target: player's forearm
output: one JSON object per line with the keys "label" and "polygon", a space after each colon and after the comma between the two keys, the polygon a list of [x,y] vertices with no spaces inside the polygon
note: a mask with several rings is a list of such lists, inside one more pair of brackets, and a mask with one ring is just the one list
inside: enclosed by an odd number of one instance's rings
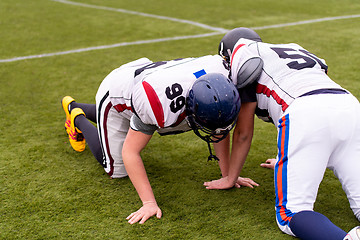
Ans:
{"label": "player's forearm", "polygon": [[215,143],[213,144],[216,155],[219,159],[219,166],[223,177],[226,177],[228,174],[229,165],[230,155],[230,136],[228,135],[225,139],[217,143]]}
{"label": "player's forearm", "polygon": [[147,176],[145,168],[141,159],[140,155],[136,156],[132,155],[134,156],[129,156],[128,160],[126,156],[124,159],[124,163],[129,177],[138,194],[140,198],[144,205],[145,204],[151,202],[156,202],[150,183]]}
{"label": "player's forearm", "polygon": [[235,183],[237,179],[240,174],[246,160],[248,153],[250,149],[252,137],[252,134],[248,134],[250,135],[246,135],[246,137],[242,136],[234,136],[229,166],[229,171],[228,175],[229,179]]}
{"label": "player's forearm", "polygon": [[147,135],[140,132],[130,129],[125,140],[122,151],[122,155],[124,164],[129,177],[133,184],[139,196],[143,203],[150,202],[156,202],[147,176],[143,162],[141,158],[140,154],[142,150],[147,144],[151,138],[151,135]]}
{"label": "player's forearm", "polygon": [[228,175],[230,180],[236,182],[236,181],[240,174],[250,149],[251,144],[253,135],[254,125],[254,115],[256,107],[256,102],[250,102],[242,104],[236,126],[233,133],[232,144],[232,148],[229,166],[229,173]]}

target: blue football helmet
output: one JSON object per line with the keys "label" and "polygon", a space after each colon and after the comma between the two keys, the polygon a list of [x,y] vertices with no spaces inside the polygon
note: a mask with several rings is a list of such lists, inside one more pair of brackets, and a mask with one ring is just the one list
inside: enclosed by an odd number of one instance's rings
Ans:
{"label": "blue football helmet", "polygon": [[219,44],[219,55],[223,57],[230,64],[230,60],[231,54],[235,45],[240,38],[243,38],[259,42],[262,42],[262,40],[258,34],[253,30],[249,28],[241,27],[230,30],[228,33],[226,33],[222,39]]}
{"label": "blue football helmet", "polygon": [[187,120],[194,133],[209,144],[212,142],[218,142],[225,138],[230,131],[235,125],[241,104],[239,94],[234,84],[225,76],[219,73],[210,73],[202,76],[196,80],[189,92],[186,103],[186,110]]}

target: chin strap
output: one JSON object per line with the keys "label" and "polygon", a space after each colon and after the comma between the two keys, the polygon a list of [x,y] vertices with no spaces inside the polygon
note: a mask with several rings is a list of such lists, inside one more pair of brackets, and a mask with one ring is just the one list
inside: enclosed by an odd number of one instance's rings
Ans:
{"label": "chin strap", "polygon": [[208,145],[209,152],[210,154],[208,158],[208,161],[214,160],[219,161],[219,158],[215,155],[212,154],[211,146],[210,145],[210,141],[206,140],[206,141]]}

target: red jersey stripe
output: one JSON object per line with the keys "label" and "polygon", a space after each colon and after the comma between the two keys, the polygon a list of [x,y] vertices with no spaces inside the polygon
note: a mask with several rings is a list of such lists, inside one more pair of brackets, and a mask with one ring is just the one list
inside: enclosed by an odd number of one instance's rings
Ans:
{"label": "red jersey stripe", "polygon": [[245,46],[245,44],[239,44],[234,50],[232,53],[231,57],[230,66],[232,66],[233,58],[237,51],[243,46]]}
{"label": "red jersey stripe", "polygon": [[150,84],[145,81],[143,81],[142,84],[146,93],[147,96],[153,112],[154,114],[159,127],[163,128],[164,126],[164,114],[162,106],[160,101],[155,91]]}
{"label": "red jersey stripe", "polygon": [[271,90],[266,86],[259,83],[257,86],[256,91],[257,94],[263,94],[267,96],[268,97],[273,97],[273,98],[278,104],[282,106],[282,111],[285,111],[287,109],[288,105],[281,97],[279,97],[277,93],[273,90]]}
{"label": "red jersey stripe", "polygon": [[170,125],[173,127],[177,126],[184,120],[186,116],[186,112],[184,110],[184,112],[180,114],[177,120],[174,124]]}
{"label": "red jersey stripe", "polygon": [[113,107],[118,111],[116,112],[123,112],[124,110],[128,110],[132,111],[132,110],[131,106],[127,106],[126,104],[118,104]]}

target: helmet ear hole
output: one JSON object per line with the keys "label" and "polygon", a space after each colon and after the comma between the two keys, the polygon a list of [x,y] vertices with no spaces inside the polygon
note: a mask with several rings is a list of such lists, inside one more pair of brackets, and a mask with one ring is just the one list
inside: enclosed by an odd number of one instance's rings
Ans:
{"label": "helmet ear hole", "polygon": [[218,100],[216,96],[214,96],[214,101],[217,102],[218,102]]}
{"label": "helmet ear hole", "polygon": [[206,85],[208,89],[211,89],[211,86],[207,84],[208,85]]}

